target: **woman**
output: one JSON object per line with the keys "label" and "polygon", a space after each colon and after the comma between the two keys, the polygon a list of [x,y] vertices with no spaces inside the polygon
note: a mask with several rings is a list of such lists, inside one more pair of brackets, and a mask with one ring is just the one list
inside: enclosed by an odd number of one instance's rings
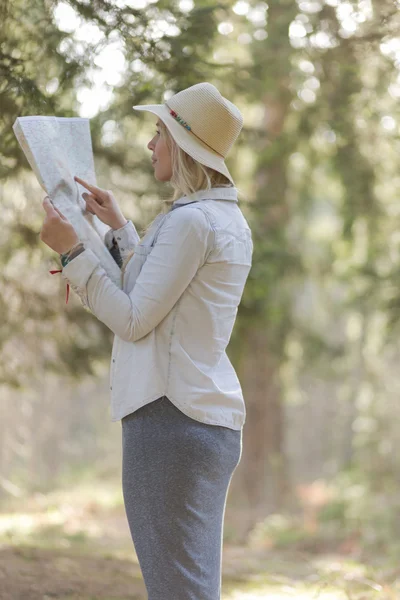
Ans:
{"label": "woman", "polygon": [[202,82],[173,95],[165,104],[132,107],[158,115],[157,130],[149,145],[156,179],[172,184],[174,194],[140,240],[133,223],[124,218],[112,194],[75,177],[90,193],[84,195],[89,210],[111,227],[104,240],[122,269],[123,285],[122,291],[108,278],[95,254],[79,241],[70,223],[45,199],[46,219],[40,236],[43,241],[62,255],[63,277],[79,295],[84,305],[114,332],[110,379],[112,421],[122,421],[123,467],[123,494],[128,523],[150,600],[216,600],[220,598],[223,525],[226,498],[233,473],[240,460],[245,408],[241,387],[226,351],[251,263],[253,247],[250,229],[238,205],[237,189],[223,159],[239,134],[243,123],[241,112],[210,83]]}

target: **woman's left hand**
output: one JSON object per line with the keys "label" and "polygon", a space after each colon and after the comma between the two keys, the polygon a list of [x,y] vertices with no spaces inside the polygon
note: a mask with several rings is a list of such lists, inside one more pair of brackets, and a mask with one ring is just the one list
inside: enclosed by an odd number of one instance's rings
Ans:
{"label": "woman's left hand", "polygon": [[60,211],[52,205],[48,196],[46,196],[43,201],[43,205],[46,215],[40,235],[40,239],[57,253],[63,254],[69,251],[79,240],[79,239],[72,225]]}

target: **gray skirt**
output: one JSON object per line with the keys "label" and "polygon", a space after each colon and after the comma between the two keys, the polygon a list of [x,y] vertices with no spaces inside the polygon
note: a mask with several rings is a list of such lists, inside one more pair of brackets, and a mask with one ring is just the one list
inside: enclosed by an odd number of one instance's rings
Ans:
{"label": "gray skirt", "polygon": [[201,423],[187,416],[164,396],[122,418],[122,445],[123,449],[122,482],[125,509],[133,542],[148,594],[148,600],[219,600],[221,595],[221,569],[224,514],[228,490],[233,473],[240,460],[242,448],[242,432],[225,427]]}

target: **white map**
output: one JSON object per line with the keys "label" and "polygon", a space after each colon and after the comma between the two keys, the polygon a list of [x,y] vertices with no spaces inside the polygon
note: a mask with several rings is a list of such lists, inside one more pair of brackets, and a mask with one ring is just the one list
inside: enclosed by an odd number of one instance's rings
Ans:
{"label": "white map", "polygon": [[41,186],[53,203],[72,224],[80,240],[97,255],[107,274],[116,285],[121,288],[121,270],[111,255],[104,242],[104,236],[109,227],[101,222],[98,217],[86,211],[85,203],[80,194],[87,190],[73,179],[75,175],[96,186],[96,179],[94,165],[89,119],[77,117],[33,116],[17,117],[13,125],[13,131],[23,151]]}

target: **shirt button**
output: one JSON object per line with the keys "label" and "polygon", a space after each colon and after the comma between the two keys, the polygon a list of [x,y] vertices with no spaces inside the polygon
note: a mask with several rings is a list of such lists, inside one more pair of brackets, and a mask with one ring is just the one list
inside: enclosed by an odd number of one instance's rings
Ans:
{"label": "shirt button", "polygon": [[125,249],[121,247],[121,251],[124,251]]}
{"label": "shirt button", "polygon": [[119,237],[117,237],[117,240],[121,240],[121,238]]}
{"label": "shirt button", "polygon": [[115,359],[113,359],[114,364],[115,363]]}

